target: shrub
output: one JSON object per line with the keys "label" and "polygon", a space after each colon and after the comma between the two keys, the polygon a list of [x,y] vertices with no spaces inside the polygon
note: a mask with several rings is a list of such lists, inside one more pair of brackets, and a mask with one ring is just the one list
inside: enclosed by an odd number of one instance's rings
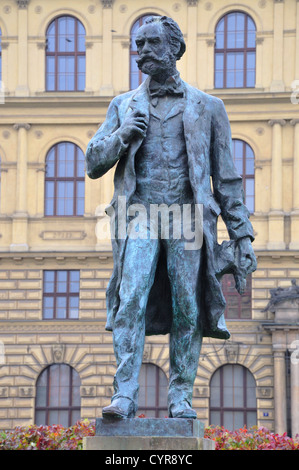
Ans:
{"label": "shrub", "polygon": [[60,425],[44,426],[39,426],[33,425],[13,428],[14,430],[0,433],[0,450],[81,450],[83,445],[83,437],[88,436],[93,436],[95,433],[95,427],[94,422],[86,420],[79,421],[73,426],[66,428]]}
{"label": "shrub", "polygon": [[299,441],[288,437],[286,433],[282,435],[271,433],[267,428],[263,427],[258,428],[254,427],[247,429],[246,427],[233,431],[229,431],[222,427],[214,426],[216,427],[209,427],[205,429],[205,437],[215,440],[216,446],[216,450],[299,450]]}
{"label": "shrub", "polygon": [[[82,450],[83,446],[83,436],[95,436],[95,421],[83,420],[78,422],[73,426],[66,428],[60,425],[44,426],[38,426],[34,425],[17,427],[10,431],[0,432],[0,450]],[[281,435],[272,433],[267,429],[263,427],[259,428],[255,427],[247,429],[246,427],[233,431],[229,431],[222,427],[216,426],[206,427],[204,437],[209,438],[214,440],[216,444],[216,450],[299,450],[299,440],[292,439],[285,434]],[[139,417],[145,418],[144,414]]]}

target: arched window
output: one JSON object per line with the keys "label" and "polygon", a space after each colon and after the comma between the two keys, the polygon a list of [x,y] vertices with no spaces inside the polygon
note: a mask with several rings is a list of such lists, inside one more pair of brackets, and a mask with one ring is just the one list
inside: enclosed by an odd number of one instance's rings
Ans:
{"label": "arched window", "polygon": [[139,392],[139,404],[138,415],[143,414],[148,417],[164,417],[168,415],[167,400],[168,380],[162,369],[153,364],[142,364],[139,380],[140,387]]}
{"label": "arched window", "polygon": [[72,16],[61,16],[53,20],[47,29],[46,38],[46,91],[84,91],[85,87],[85,29],[81,22]]}
{"label": "arched window", "polygon": [[144,24],[146,19],[155,16],[152,14],[148,14],[143,16],[136,20],[131,29],[130,38],[130,90],[137,88],[144,80],[147,76],[140,71],[136,63],[136,60],[138,57],[137,49],[135,41],[138,29]]}
{"label": "arched window", "polygon": [[68,427],[75,424],[80,418],[81,401],[80,396],[80,378],[77,372],[73,368],[66,364],[53,364],[42,371],[38,378],[36,385],[35,425],[48,425],[59,424],[65,427]]}
{"label": "arched window", "polygon": [[210,384],[210,424],[223,426],[229,430],[241,429],[245,424],[248,428],[257,424],[256,385],[254,377],[249,370],[241,365],[235,364],[227,364],[216,370],[212,377]]}
{"label": "arched window", "polygon": [[[2,80],[2,48],[1,44],[2,40],[2,32],[0,27],[0,83]],[[2,87],[0,85],[0,93]]]}
{"label": "arched window", "polygon": [[246,281],[246,288],[244,294],[240,295],[237,291],[235,287],[235,282],[233,274],[225,274],[222,279],[222,290],[226,301],[225,318],[232,320],[239,319],[250,319],[252,316],[252,280],[251,275],[247,276]]}
{"label": "arched window", "polygon": [[45,216],[82,216],[84,213],[84,196],[85,186],[84,163],[84,155],[81,149],[76,145],[70,142],[62,142],[52,147],[48,153],[46,159],[45,194]]}
{"label": "arched window", "polygon": [[254,153],[251,147],[245,142],[241,140],[237,139],[232,139],[233,149],[233,156],[236,168],[238,172],[242,177],[245,197],[245,203],[250,213],[254,213],[255,199],[255,173],[254,169],[255,159]]}
{"label": "arched window", "polygon": [[256,52],[256,28],[254,23],[250,16],[241,12],[231,12],[223,17],[218,23],[216,27],[215,66],[215,88],[238,88],[255,87]]}

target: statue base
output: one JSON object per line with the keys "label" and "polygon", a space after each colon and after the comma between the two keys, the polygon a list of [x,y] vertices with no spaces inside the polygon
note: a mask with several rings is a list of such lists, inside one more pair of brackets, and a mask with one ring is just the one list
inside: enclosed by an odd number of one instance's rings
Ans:
{"label": "statue base", "polygon": [[141,450],[165,450],[169,451],[214,450],[216,445],[213,440],[204,438],[204,424],[198,420],[191,419],[159,418],[108,419],[106,419],[96,419],[96,435],[93,437],[85,437],[83,441],[83,450],[120,450],[125,451],[132,450],[136,451]]}

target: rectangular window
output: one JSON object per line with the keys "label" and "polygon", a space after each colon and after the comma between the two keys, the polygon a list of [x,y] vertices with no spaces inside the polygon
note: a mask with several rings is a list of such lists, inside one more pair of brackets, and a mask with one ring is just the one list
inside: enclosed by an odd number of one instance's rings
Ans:
{"label": "rectangular window", "polygon": [[43,291],[43,319],[79,319],[79,295],[80,271],[76,270],[44,270]]}

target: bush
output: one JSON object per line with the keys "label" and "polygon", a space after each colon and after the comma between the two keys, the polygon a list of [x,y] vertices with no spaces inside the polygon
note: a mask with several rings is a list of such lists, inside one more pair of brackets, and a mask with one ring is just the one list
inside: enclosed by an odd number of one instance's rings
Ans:
{"label": "bush", "polygon": [[216,450],[299,450],[299,441],[288,437],[286,433],[282,435],[271,433],[267,428],[261,427],[260,428],[254,427],[247,429],[246,427],[233,431],[229,431],[222,427],[209,427],[205,429],[205,437],[212,439],[216,442]]}
{"label": "bush", "polygon": [[83,446],[83,437],[88,436],[93,436],[95,433],[95,423],[87,420],[79,421],[73,426],[66,428],[60,425],[44,426],[39,426],[33,425],[20,427],[16,427],[14,430],[0,433],[0,450],[81,450]]}
{"label": "bush", "polygon": [[[83,436],[95,436],[95,421],[83,420],[78,422],[73,426],[66,428],[60,425],[44,426],[29,425],[31,426],[16,427],[13,431],[0,432],[0,450],[82,450],[83,446]],[[209,438],[214,440],[216,444],[216,450],[299,450],[299,441],[292,439],[285,434],[281,435],[271,433],[268,429],[254,427],[248,429],[245,427],[235,431],[229,431],[222,427],[206,427],[204,437]]]}

